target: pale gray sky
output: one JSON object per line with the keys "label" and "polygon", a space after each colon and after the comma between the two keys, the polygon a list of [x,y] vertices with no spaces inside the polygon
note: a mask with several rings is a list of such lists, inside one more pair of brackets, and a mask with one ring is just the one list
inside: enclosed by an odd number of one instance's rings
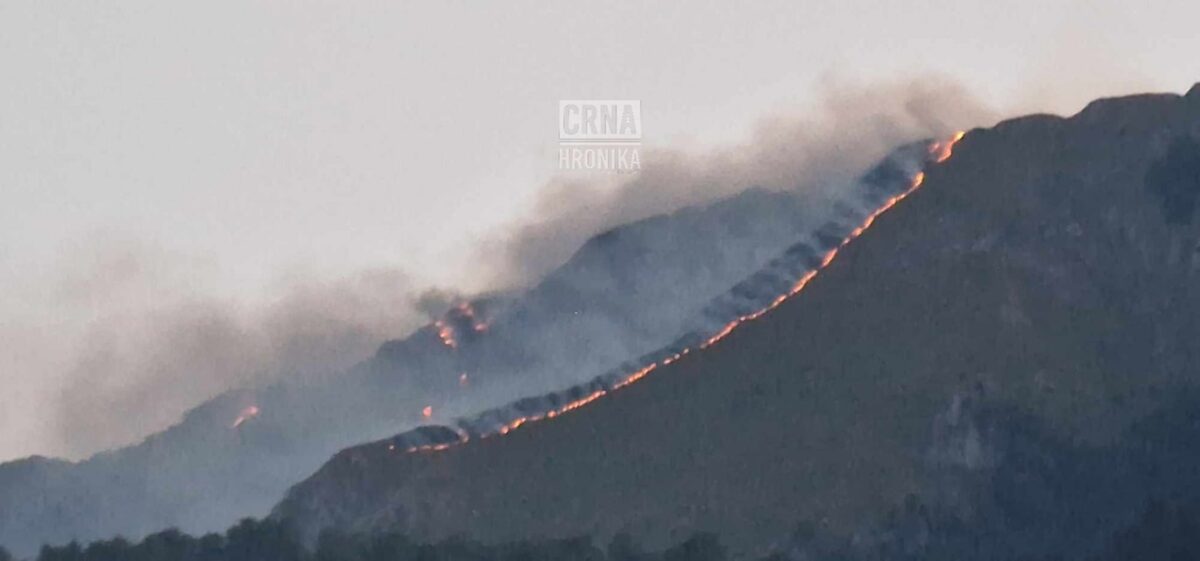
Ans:
{"label": "pale gray sky", "polygon": [[[92,322],[156,314],[173,302],[217,301],[233,306],[235,322],[256,322],[281,294],[316,284],[333,291],[372,269],[408,288],[434,285],[479,288],[484,277],[472,266],[480,241],[526,216],[555,167],[557,100],[567,98],[640,98],[647,146],[698,148],[744,140],[759,117],[802,110],[828,80],[866,83],[935,74],[955,80],[987,103],[1006,112],[1041,110],[1072,113],[1093,97],[1144,90],[1183,91],[1200,77],[1200,7],[1194,2],[1039,1],[803,2],[331,2],[29,2],[0,0],[0,336],[0,460],[30,453],[66,453],[54,414],[66,386],[79,383],[78,344],[95,345]],[[242,379],[231,374],[179,399],[178,410]],[[390,332],[408,323],[372,316],[369,328]],[[124,381],[95,380],[121,389]]]}

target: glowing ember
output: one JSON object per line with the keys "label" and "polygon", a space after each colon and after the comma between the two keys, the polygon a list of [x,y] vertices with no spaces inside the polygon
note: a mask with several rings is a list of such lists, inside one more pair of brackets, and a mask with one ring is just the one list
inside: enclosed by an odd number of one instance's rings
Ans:
{"label": "glowing ember", "polygon": [[232,428],[236,429],[249,420],[259,415],[260,409],[255,405],[250,405],[242,410],[236,418],[231,427]]}
{"label": "glowing ember", "polygon": [[431,406],[427,406],[422,409],[422,415],[423,417],[428,418],[432,417],[432,408]]}
{"label": "glowing ember", "polygon": [[449,324],[439,319],[435,324],[438,336],[444,345],[450,348],[457,348],[457,343],[454,337],[454,329]]}
{"label": "glowing ember", "polygon": [[486,332],[489,328],[488,323],[480,317],[472,305],[468,302],[463,302],[448,311],[444,317],[433,323],[439,338],[444,345],[452,349],[458,349],[460,342],[460,334],[464,332],[479,334]]}
{"label": "glowing ember", "polygon": [[462,302],[457,308],[462,316],[470,321],[472,328],[475,332],[485,332],[488,328],[488,324],[483,320],[478,318],[474,308],[467,302]]}
{"label": "glowing ember", "polygon": [[[777,307],[789,298],[802,291],[813,278],[836,258],[839,250],[857,238],[874,223],[875,219],[898,203],[923,185],[926,175],[919,171],[913,178],[909,188],[885,201],[879,208],[867,216],[863,223],[848,234],[837,247],[829,251],[816,269],[806,273],[795,282],[788,292],[779,296],[763,309],[743,316],[729,323],[700,345],[699,349],[705,349],[724,338],[741,324],[758,318]],[[500,428],[495,434],[505,434],[527,423],[554,417],[586,405],[607,394],[606,390],[597,390],[591,394],[545,413],[517,419]],[[614,384],[611,391],[625,387],[641,379],[658,367],[669,365],[688,353],[693,349],[684,349],[678,353],[634,372],[621,382]],[[954,145],[963,138],[965,132],[958,132],[951,139],[933,143],[929,152],[935,163],[945,162],[951,155]],[[469,441],[468,434],[457,428],[459,441],[455,442],[420,446],[409,448],[407,452],[439,451]],[[425,417],[431,416],[431,408],[425,407]]]}

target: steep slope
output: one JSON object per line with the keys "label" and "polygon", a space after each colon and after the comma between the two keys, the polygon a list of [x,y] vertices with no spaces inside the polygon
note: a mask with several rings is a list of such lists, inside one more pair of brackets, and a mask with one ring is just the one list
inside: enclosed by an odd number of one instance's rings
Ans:
{"label": "steep slope", "polygon": [[[957,391],[975,385],[1029,413],[1064,440],[1107,442],[1169,395],[1198,381],[1193,365],[1200,349],[1196,200],[1199,190],[1200,86],[1185,96],[1151,95],[1097,101],[1069,119],[1037,114],[968,133],[947,162],[928,169],[924,187],[875,221],[867,234],[847,247],[800,294],[701,352],[692,352],[602,399],[497,437],[475,438],[435,451],[407,452],[414,435],[406,434],[343,451],[288,495],[274,515],[293,520],[312,536],[321,528],[400,529],[423,539],[461,534],[490,541],[540,536],[631,534],[652,545],[666,545],[699,530],[719,531],[739,554],[759,551],[807,520],[844,533],[920,491],[931,424]],[[429,428],[429,440],[453,443],[463,439],[457,430]]]}
{"label": "steep slope", "polygon": [[403,340],[385,343],[374,357],[347,371],[316,380],[286,381],[263,389],[225,393],[188,413],[180,423],[135,446],[101,454],[79,463],[31,459],[0,465],[0,543],[24,554],[44,543],[94,539],[119,534],[134,538],[170,525],[194,533],[222,529],[243,516],[265,514],[291,485],[315,471],[329,456],[345,446],[382,437],[420,424],[426,407],[434,420],[472,413],[519,397],[584,382],[624,361],[663,346],[706,318],[702,307],[801,239],[811,238],[820,218],[832,213],[857,214],[903,184],[924,155],[923,145],[902,149],[870,172],[860,184],[843,186],[841,199],[828,200],[790,191],[751,190],[728,199],[623,226],[590,240],[572,259],[529,290],[461,302],[434,323]]}

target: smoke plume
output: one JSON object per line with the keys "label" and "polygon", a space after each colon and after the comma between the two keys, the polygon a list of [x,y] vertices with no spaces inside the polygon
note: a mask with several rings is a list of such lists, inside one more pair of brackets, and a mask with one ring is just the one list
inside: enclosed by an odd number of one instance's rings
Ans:
{"label": "smoke plume", "polygon": [[[21,380],[0,395],[0,449],[16,454],[46,451],[75,458],[138,440],[177,421],[188,408],[231,388],[255,386],[284,377],[300,378],[336,372],[370,356],[382,341],[403,336],[461,298],[451,290],[420,290],[402,273],[392,270],[368,271],[338,279],[293,279],[273,293],[279,295],[264,302],[211,297],[216,261],[176,255],[154,245],[101,237],[64,252],[45,285],[21,288],[25,314],[15,313],[0,329],[9,345],[0,350],[0,357]],[[566,260],[590,237],[624,223],[719,199],[755,186],[806,193],[814,208],[823,208],[847,184],[898,145],[993,121],[996,115],[954,83],[944,79],[926,78],[872,85],[828,80],[813,109],[778,114],[762,120],[747,143],[701,153],[667,149],[646,151],[641,173],[633,176],[563,176],[546,184],[530,218],[518,223],[481,245],[479,262],[491,270],[491,290],[530,284]]]}
{"label": "smoke plume", "polygon": [[251,303],[213,297],[205,285],[212,263],[171,254],[153,246],[126,240],[100,239],[64,252],[47,286],[26,287],[27,306],[46,314],[39,318],[18,318],[4,326],[4,340],[15,343],[0,350],[0,356],[22,379],[0,395],[0,446],[5,450],[45,450],[47,441],[53,453],[75,458],[135,441],[178,421],[185,410],[229,388],[256,386],[282,377],[303,378],[336,372],[370,356],[382,341],[407,334],[428,316],[418,310],[420,297],[404,274],[393,270],[375,270],[333,280],[295,279],[286,282],[272,301]]}
{"label": "smoke plume", "polygon": [[824,82],[816,105],[811,109],[778,114],[761,120],[748,143],[700,154],[668,149],[649,150],[642,156],[643,171],[628,179],[599,176],[561,176],[545,186],[531,217],[500,235],[500,247],[486,246],[486,256],[500,256],[491,263],[501,284],[527,284],[565,261],[588,237],[624,223],[710,201],[755,187],[806,192],[818,205],[897,146],[922,139],[945,137],[957,130],[996,122],[998,114],[968,93],[963,87],[945,78],[925,77],[898,82],[867,84],[830,79]]}

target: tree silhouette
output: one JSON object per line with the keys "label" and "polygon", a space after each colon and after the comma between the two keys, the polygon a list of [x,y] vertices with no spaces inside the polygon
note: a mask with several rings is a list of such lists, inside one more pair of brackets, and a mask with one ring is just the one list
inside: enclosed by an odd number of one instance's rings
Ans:
{"label": "tree silhouette", "polygon": [[225,558],[229,561],[260,561],[266,559],[277,561],[300,561],[305,559],[305,551],[291,527],[285,523],[270,520],[258,521],[248,518],[243,520],[229,530],[226,536]]}
{"label": "tree silhouette", "polygon": [[90,561],[122,561],[130,559],[134,556],[133,552],[134,546],[121,536],[110,540],[93,542],[84,551],[84,558]]}

